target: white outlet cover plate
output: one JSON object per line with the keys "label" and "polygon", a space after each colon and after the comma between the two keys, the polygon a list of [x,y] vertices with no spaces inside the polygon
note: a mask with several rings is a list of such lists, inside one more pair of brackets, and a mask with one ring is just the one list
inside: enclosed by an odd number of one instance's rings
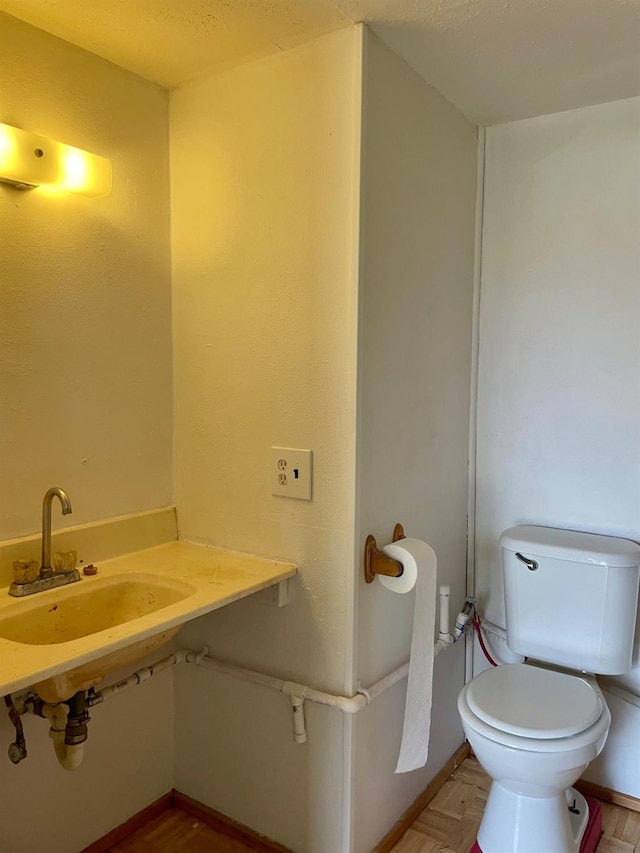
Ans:
{"label": "white outlet cover plate", "polygon": [[312,458],[313,454],[311,450],[290,448],[272,447],[270,469],[271,493],[277,496],[311,501],[312,497]]}

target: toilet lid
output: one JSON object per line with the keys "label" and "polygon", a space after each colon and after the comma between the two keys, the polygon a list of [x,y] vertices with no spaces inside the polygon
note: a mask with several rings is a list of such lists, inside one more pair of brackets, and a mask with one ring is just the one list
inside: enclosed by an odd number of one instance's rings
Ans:
{"label": "toilet lid", "polygon": [[467,702],[471,711],[484,722],[497,729],[523,737],[546,739],[567,737],[580,733],[595,723],[602,714],[602,700],[599,694],[588,681],[578,676],[569,675],[524,664],[506,664],[484,671],[467,685]]}

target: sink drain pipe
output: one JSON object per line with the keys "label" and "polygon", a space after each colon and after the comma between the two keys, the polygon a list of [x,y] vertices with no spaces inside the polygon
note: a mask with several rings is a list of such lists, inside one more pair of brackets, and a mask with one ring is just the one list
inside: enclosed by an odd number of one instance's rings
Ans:
{"label": "sink drain pipe", "polygon": [[[50,724],[49,735],[53,742],[55,754],[61,766],[68,771],[75,771],[80,765],[83,758],[84,748],[88,735],[87,725],[90,719],[87,708],[85,691],[80,691],[64,703],[47,703],[34,694],[27,697],[17,713],[30,713],[48,720]],[[9,757],[14,763],[18,763],[12,756],[12,744],[9,749]],[[26,757],[26,747],[24,753],[18,760]]]}
{"label": "sink drain pipe", "polygon": [[50,721],[50,729],[49,733],[53,743],[56,756],[64,770],[73,771],[79,767],[82,761],[86,739],[86,722],[85,727],[84,739],[76,742],[67,743],[67,733],[70,717],[70,709],[66,704],[62,703],[57,704],[43,703],[40,710],[42,716]]}

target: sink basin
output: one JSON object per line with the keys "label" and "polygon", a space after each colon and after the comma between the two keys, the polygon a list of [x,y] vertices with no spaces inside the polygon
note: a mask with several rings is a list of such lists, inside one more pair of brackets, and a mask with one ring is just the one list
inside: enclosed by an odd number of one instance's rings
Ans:
{"label": "sink basin", "polygon": [[[107,630],[166,608],[192,595],[196,590],[191,584],[146,574],[129,574],[94,580],[44,593],[39,601],[20,602],[11,607],[11,613],[0,618],[0,637],[16,643],[34,646],[46,646],[68,643]],[[107,673],[136,661],[163,645],[176,633],[179,625],[35,684],[34,688],[45,701],[52,702],[64,701],[76,692],[99,684]]]}

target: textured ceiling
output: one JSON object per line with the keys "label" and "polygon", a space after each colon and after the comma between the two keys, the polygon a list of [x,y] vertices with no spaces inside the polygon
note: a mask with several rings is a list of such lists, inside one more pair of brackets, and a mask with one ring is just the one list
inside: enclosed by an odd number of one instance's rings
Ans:
{"label": "textured ceiling", "polygon": [[285,50],[349,24],[351,20],[327,0],[0,0],[0,9],[164,86],[175,86],[217,67]]}
{"label": "textured ceiling", "polygon": [[476,123],[491,124],[624,98],[640,94],[640,0],[336,0],[338,6],[353,19],[366,20],[391,48]]}
{"label": "textured ceiling", "polygon": [[628,97],[640,94],[640,0],[0,0],[0,9],[37,26],[161,84],[171,87],[218,67],[287,49],[354,21],[367,21],[388,45],[477,124],[490,124]]}

